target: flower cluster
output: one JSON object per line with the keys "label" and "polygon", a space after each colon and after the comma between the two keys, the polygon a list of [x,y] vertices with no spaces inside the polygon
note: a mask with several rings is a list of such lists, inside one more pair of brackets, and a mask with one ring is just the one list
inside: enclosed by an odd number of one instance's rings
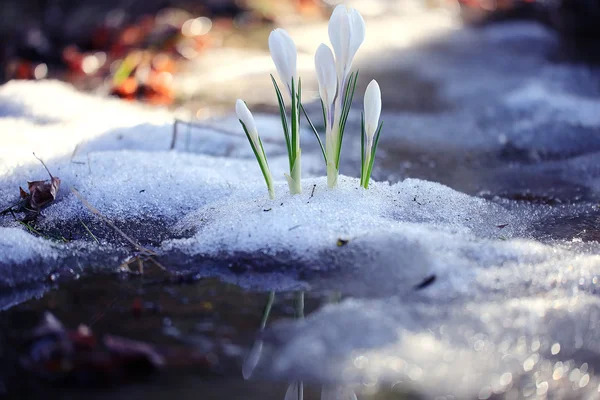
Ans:
{"label": "flower cluster", "polygon": [[[301,80],[298,76],[296,63],[297,55],[295,43],[284,29],[276,29],[269,35],[269,48],[281,82],[290,98],[290,110],[289,121],[283,94],[275,78],[271,75],[278,101],[289,161],[289,173],[285,174],[291,195],[301,193],[300,115],[302,111],[320,146],[326,166],[328,187],[332,188],[336,186],[338,180],[342,142],[358,79],[358,71],[352,72],[352,62],[365,37],[365,23],[359,11],[339,4],[334,10],[329,21],[328,32],[333,51],[325,43],[319,46],[315,55],[315,67],[322,107],[325,130],[325,146],[320,135],[308,116],[301,102]],[[367,87],[364,98],[364,111],[362,116],[361,147],[361,174],[360,185],[366,189],[369,183],[382,124],[379,120],[381,112],[381,92],[378,84],[374,79]],[[236,112],[251,145],[266,182],[271,199],[274,195],[273,182],[264,151],[252,115],[243,101],[238,99],[236,106]]]}

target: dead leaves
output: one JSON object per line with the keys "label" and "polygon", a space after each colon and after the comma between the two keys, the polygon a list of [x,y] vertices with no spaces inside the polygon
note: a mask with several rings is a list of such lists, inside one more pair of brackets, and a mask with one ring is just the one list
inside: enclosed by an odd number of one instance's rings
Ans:
{"label": "dead leaves", "polygon": [[32,181],[28,182],[29,195],[20,187],[20,194],[22,199],[26,200],[27,204],[27,209],[35,212],[39,212],[43,208],[55,200],[61,183],[60,179],[51,175],[51,179],[43,181]]}
{"label": "dead leaves", "polygon": [[53,176],[43,161],[34,154],[34,157],[40,161],[50,176],[50,180],[28,181],[28,193],[20,186],[19,191],[21,200],[15,204],[0,212],[0,216],[9,213],[21,213],[25,213],[25,217],[22,222],[32,221],[36,219],[42,209],[48,206],[56,199],[60,186],[61,182],[60,178]]}
{"label": "dead leaves", "polygon": [[76,383],[115,383],[141,378],[148,376],[162,368],[165,364],[165,358],[155,347],[147,343],[142,342],[107,334],[97,335],[87,325],[81,325],[75,330],[67,330],[60,321],[50,313],[46,313],[39,324],[31,333],[25,344],[25,350],[20,359],[21,366],[26,370],[34,374],[48,379],[53,382]]}

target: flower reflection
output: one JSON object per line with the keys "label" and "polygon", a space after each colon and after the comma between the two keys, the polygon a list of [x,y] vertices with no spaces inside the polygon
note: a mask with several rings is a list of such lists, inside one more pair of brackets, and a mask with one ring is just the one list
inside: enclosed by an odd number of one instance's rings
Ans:
{"label": "flower reflection", "polygon": [[[262,354],[263,346],[263,340],[259,337],[255,342],[250,352],[246,358],[242,366],[242,375],[245,380],[249,379],[252,375],[254,371],[260,360]],[[274,291],[270,291],[268,299],[263,314],[260,327],[260,333],[265,329],[274,301],[275,297]]]}
{"label": "flower reflection", "polygon": [[297,381],[289,385],[285,395],[284,400],[303,400],[303,382],[299,381]]}
{"label": "flower reflection", "polygon": [[357,400],[357,397],[353,390],[348,387],[340,386],[328,386],[324,385],[321,392],[321,400]]}

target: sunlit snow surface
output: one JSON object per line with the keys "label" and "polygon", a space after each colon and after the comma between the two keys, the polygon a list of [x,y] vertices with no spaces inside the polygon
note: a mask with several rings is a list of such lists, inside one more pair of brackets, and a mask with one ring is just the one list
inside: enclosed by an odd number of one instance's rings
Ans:
{"label": "sunlit snow surface", "polygon": [[[487,200],[462,193],[437,183],[407,178],[396,183],[374,182],[368,191],[360,189],[357,178],[341,177],[338,189],[328,191],[317,149],[311,144],[304,155],[303,195],[289,197],[283,177],[287,165],[278,117],[264,115],[257,119],[276,181],[276,200],[269,200],[258,168],[234,118],[209,123],[231,133],[208,129],[180,129],[175,151],[169,151],[172,135],[171,114],[82,94],[59,82],[12,82],[0,88],[0,208],[4,208],[18,200],[18,187],[48,175],[31,154],[35,152],[62,181],[58,200],[44,211],[37,227],[66,236],[73,230],[79,234],[69,244],[33,237],[9,216],[0,218],[0,259],[3,293],[10,293],[9,287],[47,279],[51,272],[67,267],[78,273],[92,267],[115,266],[131,251],[126,242],[90,213],[69,190],[74,187],[93,205],[133,237],[156,250],[167,267],[179,272],[209,273],[229,277],[243,265],[248,284],[267,289],[294,286],[337,290],[355,297],[324,307],[302,321],[279,322],[264,333],[265,350],[256,372],[268,377],[343,382],[349,385],[391,385],[418,392],[429,398],[453,394],[456,398],[525,397],[577,398],[598,395],[600,344],[600,303],[597,297],[600,258],[596,241],[582,241],[576,234],[558,237],[538,231],[548,216],[570,215],[570,210],[594,211],[591,204],[556,207]],[[489,104],[483,115],[472,93],[482,102],[495,79],[481,78],[472,85],[449,79],[441,96],[454,105],[437,113],[392,113],[383,146],[397,141],[421,149],[469,147],[473,152],[497,152],[510,140],[524,151],[558,154],[563,145],[573,158],[554,157],[544,164],[531,163],[514,173],[558,174],[597,193],[597,139],[580,139],[599,132],[598,101],[583,89],[560,88],[553,76],[582,73],[579,66],[545,69],[538,76],[527,58]],[[545,42],[553,40],[548,32],[527,24],[513,26],[515,34],[499,28],[486,30],[483,40],[490,44],[506,41],[511,34]],[[460,67],[430,63],[419,72],[431,79],[459,74]],[[20,292],[3,298],[3,308],[27,296]],[[98,244],[82,229],[83,220],[98,237]],[[433,276],[434,282],[420,291],[414,288]],[[358,142],[348,132],[349,152]],[[544,130],[552,122],[559,123],[562,129]],[[406,60],[408,66],[431,50]],[[302,139],[313,142],[308,132]]]}

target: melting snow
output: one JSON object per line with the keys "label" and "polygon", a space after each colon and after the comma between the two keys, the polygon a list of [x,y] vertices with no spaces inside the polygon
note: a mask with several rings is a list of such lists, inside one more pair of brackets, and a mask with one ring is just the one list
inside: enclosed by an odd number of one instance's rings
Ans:
{"label": "melting snow", "polygon": [[[250,267],[250,281],[260,285],[254,271],[274,271],[280,282],[301,271],[305,287],[336,289],[359,297],[326,306],[304,320],[278,323],[265,335],[266,356],[258,367],[265,375],[291,379],[299,377],[352,384],[396,384],[414,388],[428,396],[485,397],[506,393],[514,398],[551,394],[554,398],[592,396],[600,383],[594,372],[600,351],[600,305],[596,296],[600,263],[597,242],[537,240],[533,229],[552,209],[517,207],[469,196],[437,183],[407,178],[399,183],[374,182],[368,191],[360,189],[356,178],[342,177],[337,190],[327,190],[318,149],[311,144],[304,155],[305,175],[303,195],[289,197],[283,177],[287,162],[278,117],[262,115],[258,121],[276,181],[276,200],[269,200],[258,168],[234,118],[209,122],[218,128],[181,129],[175,150],[171,152],[172,116],[168,113],[78,93],[58,82],[12,82],[0,88],[0,208],[13,204],[27,179],[45,179],[47,173],[31,155],[34,150],[63,181],[57,201],[44,211],[38,225],[41,230],[80,229],[82,219],[99,235],[100,245],[84,234],[68,244],[31,236],[8,215],[0,219],[0,264],[3,289],[45,279],[50,271],[61,267],[85,269],[94,264],[118,265],[128,249],[82,206],[68,188],[77,188],[93,206],[161,254],[173,269],[200,270],[203,260],[218,261],[212,270],[230,278],[227,266],[242,263]],[[449,109],[433,114],[405,113],[390,117],[385,142],[412,143],[414,148],[468,148],[481,151],[498,150],[509,140],[528,150],[557,150],[577,133],[589,136],[600,124],[592,110],[598,102],[579,93],[563,94],[545,78],[522,86],[524,76],[517,74],[507,87],[475,117],[468,108]],[[576,178],[596,189],[598,172],[589,156],[581,155],[583,165],[559,163],[551,167],[569,179],[576,167],[593,179]],[[487,85],[459,86],[459,78],[444,91],[447,100],[464,99]],[[541,133],[540,125],[549,112],[560,115],[561,128]],[[506,30],[490,31],[481,39],[500,44],[508,40]],[[430,60],[423,74],[438,79],[444,67]],[[547,31],[536,27],[527,40],[553,42]],[[490,81],[505,62],[499,54],[492,66]],[[422,291],[413,288],[434,275],[436,282]],[[3,308],[24,298],[13,296],[2,299]],[[461,72],[457,65],[444,71],[446,79]],[[279,284],[264,278],[263,288],[271,289]],[[417,62],[424,54],[412,54],[405,63]],[[522,112],[533,115],[514,125]],[[540,76],[563,73],[546,70]],[[304,142],[313,143],[309,132]]]}

